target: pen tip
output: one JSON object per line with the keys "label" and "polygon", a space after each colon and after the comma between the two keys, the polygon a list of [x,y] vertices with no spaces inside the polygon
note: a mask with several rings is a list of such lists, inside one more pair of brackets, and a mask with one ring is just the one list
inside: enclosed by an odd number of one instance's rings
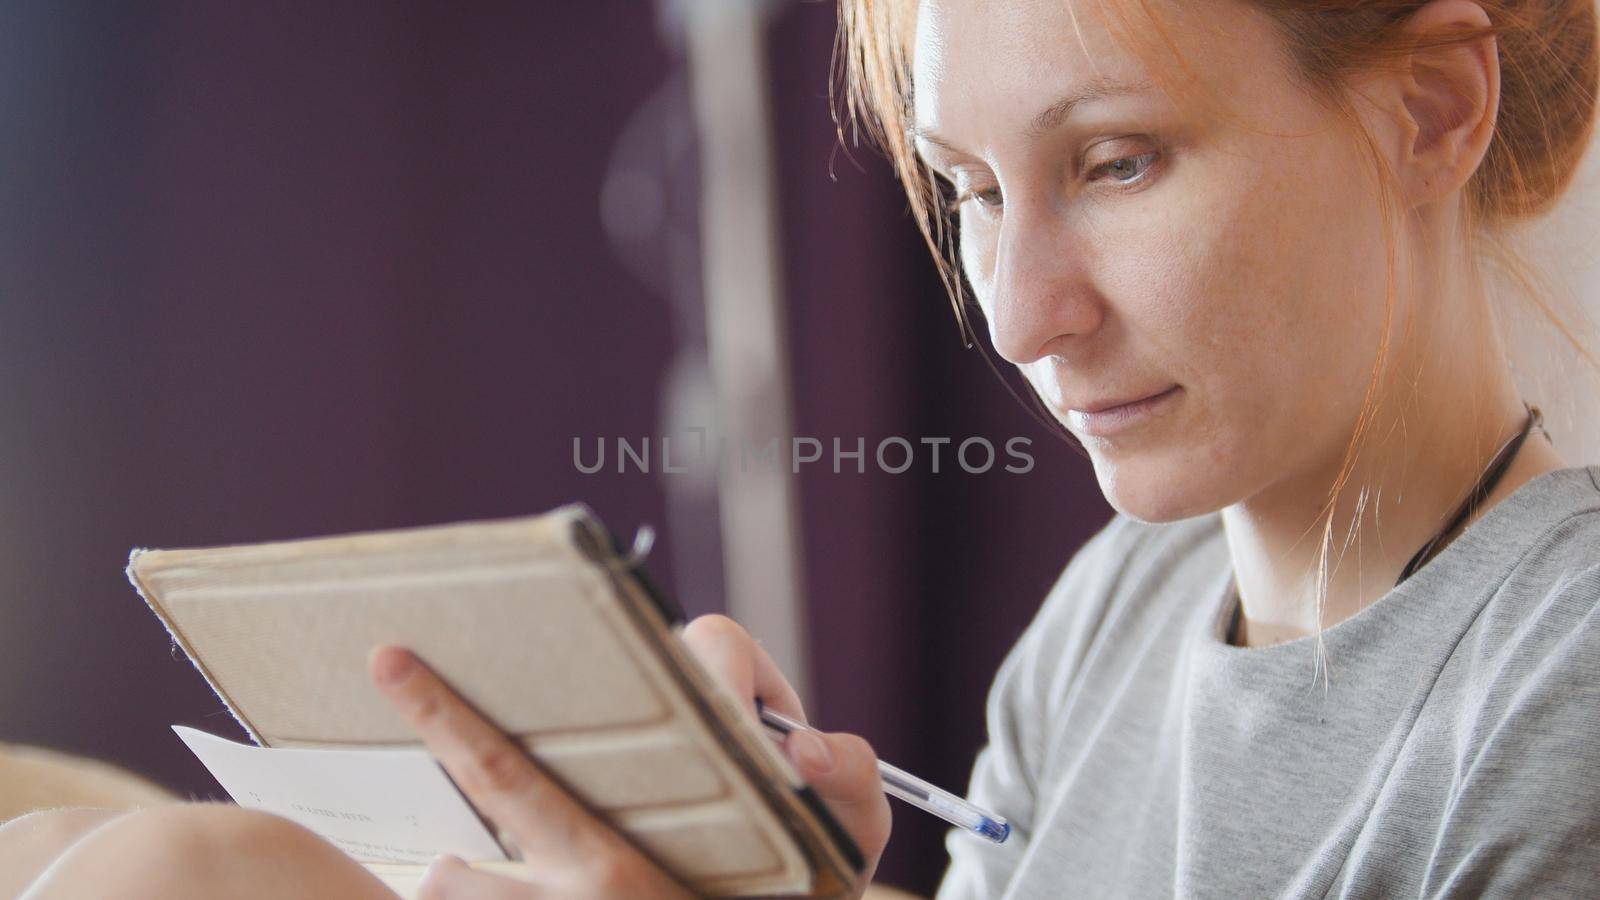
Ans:
{"label": "pen tip", "polygon": [[1010,827],[1008,822],[985,818],[979,827],[980,833],[985,837],[996,843],[1003,843],[1009,835]]}

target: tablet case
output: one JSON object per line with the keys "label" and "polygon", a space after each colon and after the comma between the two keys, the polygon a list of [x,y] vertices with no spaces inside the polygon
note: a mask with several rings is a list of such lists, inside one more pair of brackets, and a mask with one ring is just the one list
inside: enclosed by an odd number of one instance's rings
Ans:
{"label": "tablet case", "polygon": [[419,740],[366,679],[365,661],[372,646],[385,643],[409,647],[584,803],[697,893],[706,896],[839,896],[864,867],[859,849],[742,705],[703,669],[676,632],[684,617],[584,504],[573,503],[539,516],[229,547],[132,552],[127,570],[131,582],[251,737],[262,746],[335,748],[416,745]]}

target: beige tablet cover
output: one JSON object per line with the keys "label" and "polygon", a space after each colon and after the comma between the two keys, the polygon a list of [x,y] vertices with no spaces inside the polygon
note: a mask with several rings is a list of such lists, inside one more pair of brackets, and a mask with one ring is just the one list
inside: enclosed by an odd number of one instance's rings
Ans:
{"label": "beige tablet cover", "polygon": [[371,647],[385,642],[411,648],[581,799],[697,892],[707,896],[832,896],[844,892],[860,864],[860,853],[750,716],[702,669],[679,637],[665,607],[586,506],[574,503],[541,516],[211,549],[133,551],[128,577],[255,741],[270,748],[415,745],[416,737],[368,683],[364,663]]}

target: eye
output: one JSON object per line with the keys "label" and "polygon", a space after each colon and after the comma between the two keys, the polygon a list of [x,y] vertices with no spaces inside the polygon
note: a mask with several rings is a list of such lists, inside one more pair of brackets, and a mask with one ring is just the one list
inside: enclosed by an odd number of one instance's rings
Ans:
{"label": "eye", "polygon": [[999,209],[1003,204],[1003,198],[999,187],[992,187],[975,190],[962,191],[955,200],[958,206],[970,199],[985,209]]}
{"label": "eye", "polygon": [[1153,151],[1137,155],[1115,159],[1094,168],[1091,172],[1090,180],[1097,180],[1096,176],[1106,175],[1113,182],[1119,184],[1131,184],[1142,179],[1154,162],[1158,154]]}
{"label": "eye", "polygon": [[938,193],[938,202],[947,215],[959,214],[970,200],[985,212],[997,209],[1002,205],[1002,196],[999,186],[973,187],[975,180],[962,173],[948,175],[941,172],[937,181]]}

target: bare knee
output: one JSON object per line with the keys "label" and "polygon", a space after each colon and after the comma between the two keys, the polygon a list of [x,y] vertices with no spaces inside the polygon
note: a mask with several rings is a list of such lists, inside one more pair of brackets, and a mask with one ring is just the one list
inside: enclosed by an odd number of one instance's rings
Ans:
{"label": "bare knee", "polygon": [[120,810],[77,808],[64,808],[37,811],[13,819],[0,826],[0,897],[16,896],[62,853],[91,831],[125,812]]}
{"label": "bare knee", "polygon": [[210,859],[244,860],[260,856],[275,857],[305,853],[316,854],[330,848],[310,831],[288,820],[267,813],[219,803],[195,803],[151,808],[129,816],[105,830],[105,842],[147,859],[158,860],[175,867]]}
{"label": "bare knee", "polygon": [[[302,827],[277,816],[223,804],[186,804],[151,808],[121,818],[102,827],[76,845],[38,880],[26,898],[63,896],[140,897],[267,896],[352,897],[388,895],[377,880],[337,849]],[[117,873],[114,881],[104,881],[107,873]]]}
{"label": "bare knee", "polygon": [[94,828],[117,816],[127,814],[125,810],[90,808],[59,808],[31,812],[0,824],[0,841],[23,841],[48,845],[66,846]]}

